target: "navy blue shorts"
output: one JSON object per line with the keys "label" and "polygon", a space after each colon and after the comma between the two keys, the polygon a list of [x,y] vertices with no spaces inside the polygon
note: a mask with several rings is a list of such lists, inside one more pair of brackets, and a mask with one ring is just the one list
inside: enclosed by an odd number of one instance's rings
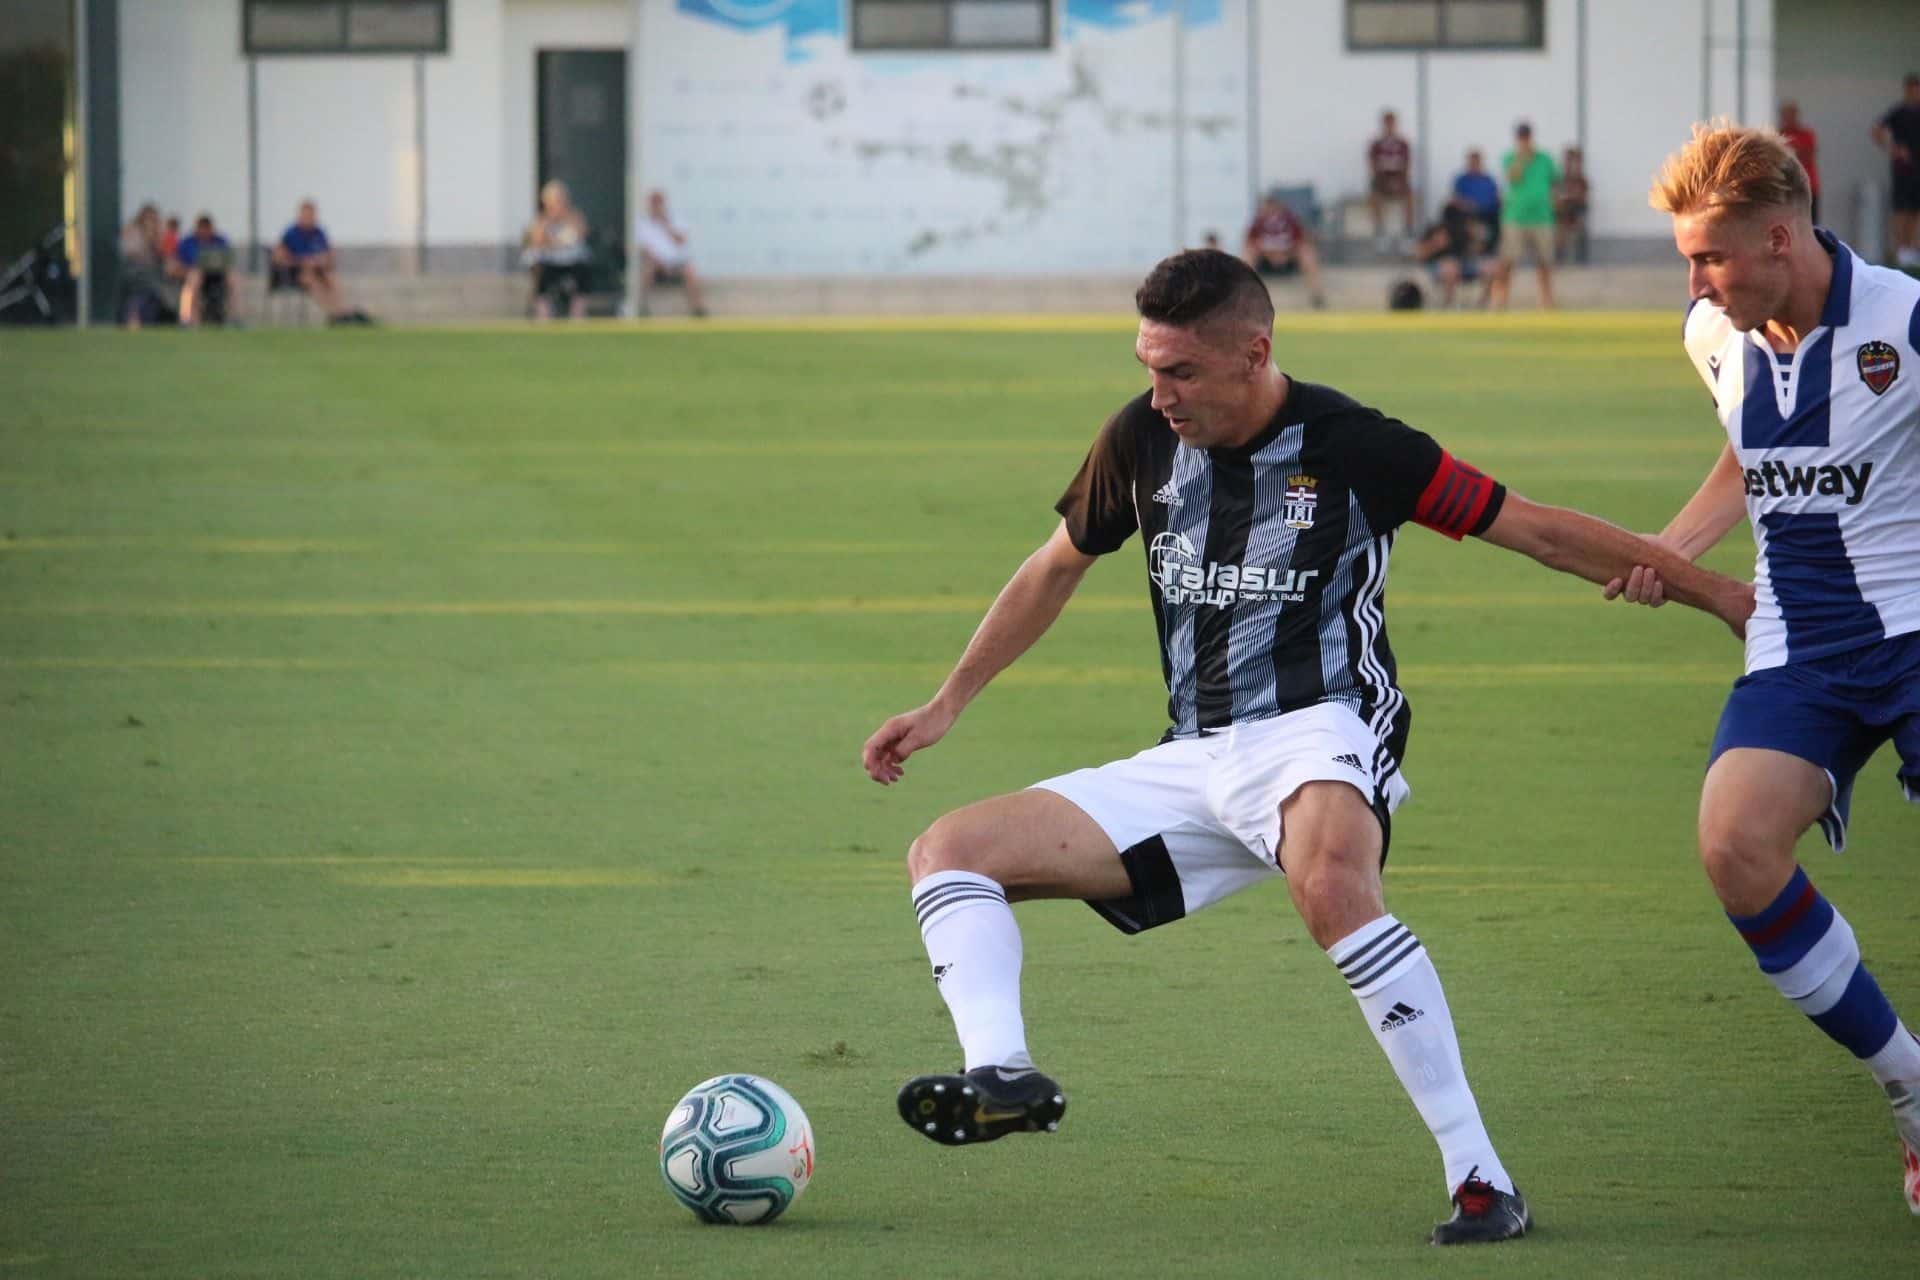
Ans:
{"label": "navy blue shorts", "polygon": [[1709,765],[1732,748],[1768,748],[1802,758],[1825,770],[1833,786],[1833,801],[1818,823],[1834,851],[1843,850],[1854,777],[1880,746],[1891,739],[1899,756],[1898,779],[1908,800],[1920,804],[1920,631],[1836,655],[1755,671],[1736,680],[1724,709],[1711,750]]}

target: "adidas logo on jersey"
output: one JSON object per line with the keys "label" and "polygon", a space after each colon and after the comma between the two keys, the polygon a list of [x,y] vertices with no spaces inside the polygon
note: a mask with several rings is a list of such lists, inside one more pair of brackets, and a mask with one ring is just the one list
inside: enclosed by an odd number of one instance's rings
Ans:
{"label": "adidas logo on jersey", "polygon": [[1397,1002],[1382,1020],[1379,1029],[1383,1032],[1389,1032],[1404,1027],[1424,1016],[1424,1010],[1416,1009],[1403,1002]]}
{"label": "adidas logo on jersey", "polygon": [[1354,753],[1343,753],[1333,757],[1333,762],[1360,771],[1364,772],[1364,766],[1362,760]]}
{"label": "adidas logo on jersey", "polygon": [[1170,480],[1160,487],[1152,496],[1152,501],[1172,507],[1181,505],[1182,500],[1172,481]]}

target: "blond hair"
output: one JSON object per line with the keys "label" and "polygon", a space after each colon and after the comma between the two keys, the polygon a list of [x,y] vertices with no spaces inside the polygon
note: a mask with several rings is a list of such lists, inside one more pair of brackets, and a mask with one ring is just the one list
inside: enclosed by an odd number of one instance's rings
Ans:
{"label": "blond hair", "polygon": [[1724,118],[1694,126],[1691,141],[1668,158],[1654,182],[1648,198],[1653,208],[1674,215],[1720,211],[1735,212],[1784,207],[1810,214],[1811,190],[1808,176],[1786,140],[1774,129],[1739,126]]}

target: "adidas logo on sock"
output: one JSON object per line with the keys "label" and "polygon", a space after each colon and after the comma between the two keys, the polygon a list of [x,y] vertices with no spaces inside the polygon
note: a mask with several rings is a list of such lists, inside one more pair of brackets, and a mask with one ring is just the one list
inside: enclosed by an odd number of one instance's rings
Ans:
{"label": "adidas logo on sock", "polygon": [[935,964],[932,968],[932,975],[937,987],[940,985],[947,971],[951,968],[951,964]]}
{"label": "adidas logo on sock", "polygon": [[1160,487],[1152,496],[1153,501],[1172,507],[1180,505],[1182,500],[1173,482],[1169,480]]}
{"label": "adidas logo on sock", "polygon": [[1416,1009],[1403,1002],[1397,1002],[1382,1020],[1379,1027],[1382,1032],[1389,1032],[1408,1025],[1424,1016],[1424,1010]]}

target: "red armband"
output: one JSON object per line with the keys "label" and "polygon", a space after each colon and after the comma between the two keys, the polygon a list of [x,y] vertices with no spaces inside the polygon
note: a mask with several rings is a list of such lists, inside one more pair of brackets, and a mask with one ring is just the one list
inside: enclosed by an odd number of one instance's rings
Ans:
{"label": "red armband", "polygon": [[1479,530],[1479,524],[1498,487],[1494,481],[1472,466],[1457,460],[1449,453],[1443,451],[1441,461],[1432,478],[1418,499],[1413,518],[1415,522],[1456,540]]}

